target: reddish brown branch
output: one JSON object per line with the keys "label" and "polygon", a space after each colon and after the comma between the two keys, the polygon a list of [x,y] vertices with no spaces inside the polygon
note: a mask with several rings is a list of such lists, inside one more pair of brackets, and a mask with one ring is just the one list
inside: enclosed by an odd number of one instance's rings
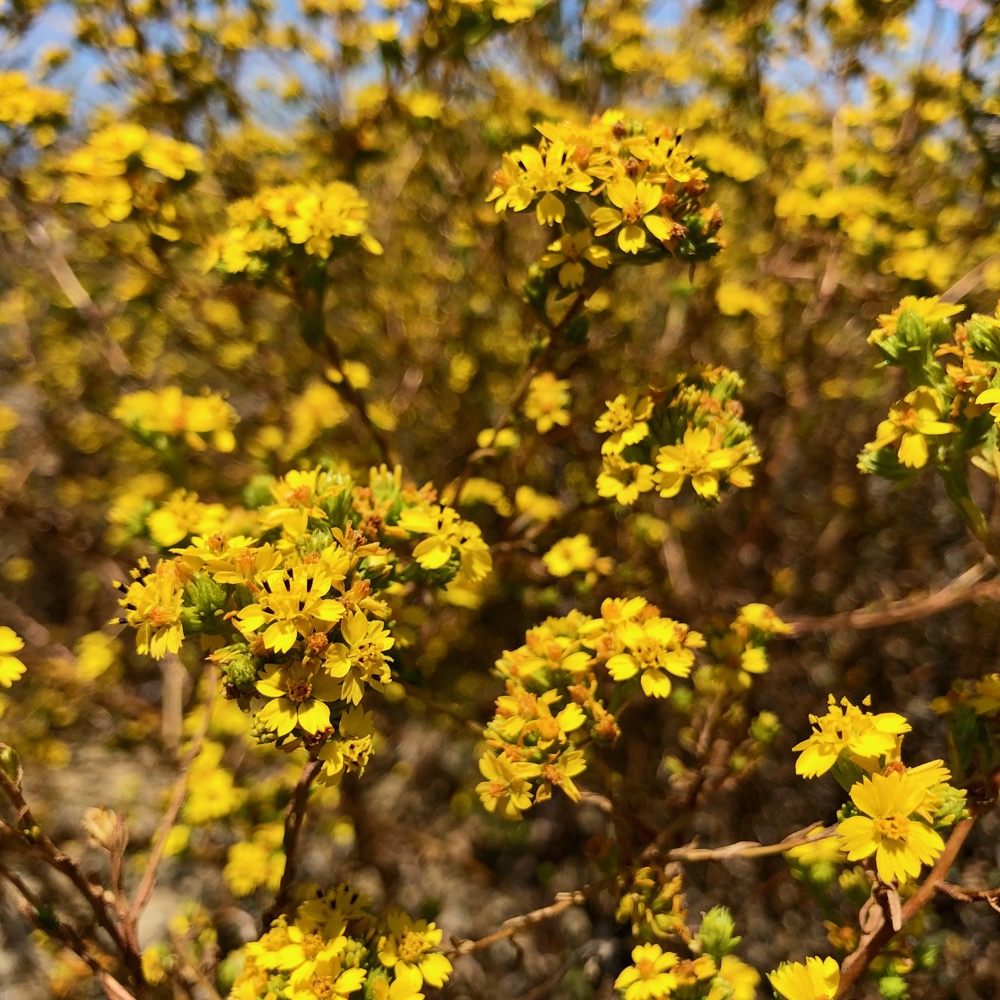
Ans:
{"label": "reddish brown branch", "polygon": [[981,600],[995,600],[1000,598],[1000,580],[983,580],[993,565],[991,560],[974,566],[936,592],[911,595],[880,608],[862,608],[829,616],[806,616],[786,618],[795,636],[818,632],[854,629],[859,630],[884,627],[906,622],[921,620],[942,613],[960,605]]}
{"label": "reddish brown branch", "polygon": [[862,928],[861,938],[855,950],[845,960],[841,968],[840,984],[834,1000],[845,998],[901,927],[914,917],[930,900],[945,881],[945,877],[955,861],[976,821],[975,816],[962,820],[956,824],[945,845],[945,849],[932,870],[914,894],[902,907],[901,919],[897,921],[892,918],[890,898],[886,895],[873,900],[873,906],[868,915],[867,926]]}
{"label": "reddish brown branch", "polygon": [[322,761],[312,758],[303,769],[286,812],[283,842],[283,849],[285,856],[285,866],[274,902],[264,916],[263,924],[265,929],[284,912],[287,907],[297,867],[297,856],[298,844],[307,809],[309,792],[322,767]]}

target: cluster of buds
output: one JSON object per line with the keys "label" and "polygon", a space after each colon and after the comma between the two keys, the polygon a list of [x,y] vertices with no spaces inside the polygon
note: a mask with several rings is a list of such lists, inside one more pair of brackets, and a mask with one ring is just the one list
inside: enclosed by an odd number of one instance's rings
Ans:
{"label": "cluster of buds", "polygon": [[594,429],[607,436],[602,445],[602,470],[597,479],[597,492],[623,505],[632,505],[641,494],[656,489],[662,497],[676,497],[688,482],[698,498],[713,505],[729,487],[748,488],[753,482],[752,468],[761,458],[751,436],[751,428],[742,420],[743,408],[737,397],[744,385],[740,376],[722,366],[680,375],[668,389],[651,389],[647,395],[621,394],[608,402],[606,411],[597,421]]}
{"label": "cluster of buds", "polygon": [[115,621],[137,629],[137,651],[158,657],[178,652],[186,639],[197,636],[226,674],[226,695],[252,716],[256,738],[288,750],[302,746],[323,763],[322,780],[336,783],[344,772],[363,770],[371,750],[374,723],[362,704],[369,690],[381,691],[392,678],[390,607],[382,595],[417,583],[441,589],[454,581],[467,585],[481,581],[492,567],[489,551],[476,526],[464,521],[450,508],[437,505],[433,489],[403,482],[400,470],[382,469],[372,470],[368,487],[357,484],[349,475],[326,468],[290,472],[283,478],[257,482],[253,491],[260,503],[255,509],[232,513],[241,534],[187,532],[185,542],[153,566],[144,560],[120,588],[124,615]]}

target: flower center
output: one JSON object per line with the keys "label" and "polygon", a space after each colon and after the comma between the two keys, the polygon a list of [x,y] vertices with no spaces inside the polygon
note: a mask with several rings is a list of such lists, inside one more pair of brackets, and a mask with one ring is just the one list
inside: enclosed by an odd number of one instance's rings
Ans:
{"label": "flower center", "polygon": [[403,938],[399,945],[399,956],[402,961],[413,964],[418,961],[423,952],[423,943],[420,937],[412,932],[407,932]]}
{"label": "flower center", "polygon": [[642,218],[642,209],[637,201],[622,209],[622,213],[623,221],[627,224],[635,224],[638,220]]}
{"label": "flower center", "polygon": [[896,813],[886,817],[877,817],[873,819],[874,828],[883,837],[896,840],[905,840],[909,834],[910,820],[906,817]]}
{"label": "flower center", "polygon": [[312,684],[310,680],[306,679],[290,679],[287,683],[286,689],[289,699],[295,702],[301,703],[308,699],[311,695]]}

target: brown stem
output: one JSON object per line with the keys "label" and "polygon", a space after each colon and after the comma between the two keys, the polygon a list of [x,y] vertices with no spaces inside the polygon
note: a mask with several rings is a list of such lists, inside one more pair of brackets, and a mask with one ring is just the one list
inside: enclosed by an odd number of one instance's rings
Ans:
{"label": "brown stem", "polygon": [[15,888],[22,898],[19,902],[18,908],[27,921],[47,935],[61,941],[81,958],[98,980],[110,1000],[138,1000],[135,996],[130,992],[104,968],[93,954],[92,950],[74,929],[52,915],[43,922],[40,916],[44,906],[43,902],[33,893],[19,875],[0,863],[0,877],[4,878]]}
{"label": "brown stem", "polygon": [[286,811],[283,842],[283,849],[285,856],[285,865],[275,900],[263,918],[263,925],[266,930],[274,920],[284,912],[288,902],[297,867],[297,850],[301,832],[305,819],[310,788],[322,769],[322,761],[312,758],[304,767]]}
{"label": "brown stem", "polygon": [[856,948],[844,961],[841,968],[840,984],[833,1000],[843,1000],[897,932],[927,904],[941,885],[957,857],[976,821],[976,817],[972,816],[958,822],[950,834],[944,850],[931,872],[902,908],[901,918],[898,923],[892,919],[889,897],[881,898],[871,912],[867,929],[863,928],[861,937]]}
{"label": "brown stem", "polygon": [[833,836],[836,831],[836,826],[818,829],[811,827],[791,835],[781,842],[774,844],[762,845],[757,842],[740,842],[717,848],[707,849],[688,847],[672,849],[665,854],[668,861],[693,862],[724,860],[736,857],[747,858],[765,857],[784,853],[796,847],[820,841]]}
{"label": "brown stem", "polygon": [[993,560],[986,560],[972,567],[934,593],[910,595],[879,609],[861,608],[829,616],[805,616],[786,618],[786,623],[792,627],[794,637],[811,633],[852,629],[859,630],[891,626],[899,623],[921,620],[970,602],[1000,597],[1000,581],[983,579],[993,566]]}
{"label": "brown stem", "polygon": [[484,949],[499,941],[511,938],[522,931],[544,920],[552,918],[572,906],[582,905],[591,897],[606,887],[606,882],[599,882],[574,891],[558,893],[552,904],[506,920],[498,931],[477,940],[467,940],[459,942],[447,954],[451,957],[467,954]]}
{"label": "brown stem", "polygon": [[205,667],[204,677],[207,691],[203,720],[181,765],[179,774],[175,780],[168,806],[158,826],[147,866],[128,913],[128,923],[134,934],[134,925],[148,902],[155,885],[159,866],[162,860],[168,837],[186,797],[190,770],[199,753],[210,722],[218,676],[214,666],[210,664]]}
{"label": "brown stem", "polygon": [[87,903],[97,923],[109,936],[119,952],[135,983],[140,989],[144,983],[139,953],[131,946],[130,937],[115,919],[101,887],[91,882],[72,859],[55,845],[38,824],[20,788],[20,782],[13,781],[0,769],[0,789],[14,807],[17,819],[17,831],[22,841],[35,853],[41,856],[48,865],[61,873],[70,881]]}

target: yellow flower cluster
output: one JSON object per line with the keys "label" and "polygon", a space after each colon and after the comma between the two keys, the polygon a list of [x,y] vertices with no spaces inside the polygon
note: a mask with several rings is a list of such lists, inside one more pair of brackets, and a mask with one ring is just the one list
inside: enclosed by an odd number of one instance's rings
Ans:
{"label": "yellow flower cluster", "polygon": [[617,111],[608,111],[588,125],[546,123],[536,126],[543,138],[537,146],[526,145],[504,156],[502,166],[494,175],[489,197],[499,214],[508,209],[517,212],[533,207],[539,226],[561,226],[561,233],[541,261],[542,268],[557,269],[558,283],[566,289],[585,285],[589,268],[605,269],[616,262],[675,258],[692,262],[711,258],[721,247],[717,235],[722,219],[717,206],[702,208],[702,199],[708,189],[705,171],[696,166],[673,129],[630,119]]}
{"label": "yellow flower cluster", "polygon": [[867,341],[880,352],[884,364],[904,369],[912,389],[891,406],[886,419],[879,423],[875,436],[858,458],[860,470],[896,480],[908,479],[931,462],[949,482],[949,495],[958,498],[967,492],[960,470],[967,458],[993,478],[999,478],[1000,460],[997,448],[997,423],[1000,417],[1000,305],[994,315],[975,314],[952,330],[952,319],[965,307],[930,298],[905,297],[891,313],[881,315]]}
{"label": "yellow flower cluster", "polygon": [[413,919],[399,909],[390,910],[380,919],[372,913],[369,899],[345,883],[300,903],[291,922],[281,916],[259,940],[244,947],[245,964],[229,995],[232,1000],[257,1000],[265,996],[275,1000],[347,1000],[351,997],[369,996],[377,1000],[424,1000],[423,987],[438,989],[446,983],[452,972],[451,962],[437,950],[442,934],[435,924]]}
{"label": "yellow flower cluster", "polygon": [[[185,638],[200,634],[227,675],[227,695],[252,715],[258,738],[289,750],[304,745],[323,765],[321,781],[336,783],[345,772],[363,772],[372,749],[373,721],[361,704],[369,688],[380,692],[392,677],[390,652],[396,640],[385,623],[391,609],[378,593],[391,586],[402,592],[410,581],[442,587],[457,579],[479,581],[491,570],[490,554],[476,527],[461,520],[452,509],[431,504],[429,495],[384,469],[372,471],[369,487],[356,486],[349,476],[323,469],[294,471],[270,483],[269,495],[244,520],[255,525],[253,534],[228,536],[221,531],[192,538],[186,527],[174,541],[187,543],[171,549],[176,558],[140,563],[128,584],[119,584],[124,615],[116,620],[137,629],[137,651],[157,657],[178,652]],[[181,523],[173,513],[168,525]]]}
{"label": "yellow flower cluster", "polygon": [[304,263],[324,263],[348,240],[356,240],[368,253],[381,254],[383,249],[368,230],[369,207],[366,201],[352,185],[342,182],[327,183],[301,183],[264,188],[251,198],[244,198],[229,205],[227,212],[229,228],[208,244],[204,261],[206,271],[218,266],[223,273],[242,274],[259,280],[288,255],[300,255]]}
{"label": "yellow flower cluster", "polygon": [[49,145],[55,136],[54,126],[64,120],[68,114],[70,101],[68,95],[48,87],[33,86],[25,74],[15,70],[0,72],[0,123],[10,129],[29,127],[35,131],[36,138],[41,145]]}
{"label": "yellow flower cluster", "polygon": [[688,946],[692,957],[685,958],[673,951],[666,951],[657,943],[640,943],[631,952],[632,963],[619,974],[614,985],[625,1000],[666,1000],[699,997],[705,1000],[755,1000],[760,977],[757,972],[732,954],[742,939],[736,935],[732,916],[725,907],[717,906],[702,914],[700,926],[694,936],[682,922],[674,937]]}
{"label": "yellow flower cluster", "polygon": [[761,458],[751,436],[751,429],[742,419],[742,406],[737,398],[744,381],[733,371],[720,367],[680,376],[668,390],[651,390],[648,395],[621,394],[606,403],[606,409],[594,426],[597,431],[607,436],[602,445],[602,469],[597,479],[597,493],[628,507],[642,494],[656,489],[662,497],[675,497],[688,482],[698,497],[707,503],[717,503],[727,488],[746,488],[753,484],[752,468]]}
{"label": "yellow flower cluster", "polygon": [[706,639],[683,623],[661,616],[658,609],[639,596],[629,599],[605,599],[598,619],[574,611],[562,618],[550,618],[526,633],[524,646],[506,653],[496,662],[496,672],[505,682],[505,693],[496,702],[496,714],[484,732],[487,746],[479,764],[483,779],[476,789],[486,809],[514,821],[534,804],[549,798],[556,786],[576,802],[581,794],[574,780],[586,769],[585,749],[590,743],[613,744],[621,734],[615,714],[607,707],[612,695],[619,708],[635,695],[667,699],[676,680],[687,678]]}
{"label": "yellow flower cluster", "polygon": [[[613,701],[619,713],[633,695],[667,699],[676,679],[688,679],[702,650],[708,662],[698,670],[747,676],[767,670],[765,647],[772,637],[790,631],[771,609],[757,603],[741,609],[732,625],[710,632],[707,649],[705,637],[684,624],[663,616],[642,597],[603,600],[599,619],[574,611],[562,618],[549,618],[526,633],[524,646],[505,652],[496,663],[496,673],[504,680],[506,693],[497,699],[495,716],[484,732],[487,748],[479,763],[484,780],[476,787],[485,808],[509,819],[519,819],[527,808],[550,797],[554,787],[559,787],[575,802],[581,795],[573,779],[586,770],[585,750],[591,744],[614,744],[621,735],[615,713],[607,706]],[[771,725],[761,716],[760,726]],[[746,685],[727,685],[742,690]]]}
{"label": "yellow flower cluster", "polygon": [[113,410],[112,415],[126,425],[140,440],[162,449],[169,439],[182,439],[191,450],[201,451],[206,449],[206,437],[215,449],[222,452],[231,452],[236,445],[232,429],[238,421],[237,413],[221,396],[211,393],[195,397],[184,395],[177,386],[169,386],[161,390],[142,391],[123,396]]}
{"label": "yellow flower cluster", "polygon": [[66,156],[59,165],[66,178],[62,196],[63,202],[86,205],[92,225],[103,228],[111,222],[122,222],[135,211],[149,219],[152,231],[162,238],[173,241],[180,238],[175,204],[164,196],[171,185],[182,185],[204,169],[203,156],[197,147],[148,130],[140,124],[126,122],[105,128],[93,134],[85,145]]}
{"label": "yellow flower cluster", "polygon": [[844,698],[838,706],[831,694],[827,715],[809,717],[815,728],[812,734],[793,748],[801,753],[795,769],[803,776],[816,777],[831,770],[849,793],[853,805],[838,826],[838,840],[849,861],[871,860],[879,879],[885,884],[904,883],[918,876],[922,866],[932,864],[945,848],[937,827],[948,827],[962,810],[963,794],[949,786],[950,772],[940,760],[913,767],[904,766],[900,758],[902,736],[911,729],[903,717],[895,713],[870,714]]}

